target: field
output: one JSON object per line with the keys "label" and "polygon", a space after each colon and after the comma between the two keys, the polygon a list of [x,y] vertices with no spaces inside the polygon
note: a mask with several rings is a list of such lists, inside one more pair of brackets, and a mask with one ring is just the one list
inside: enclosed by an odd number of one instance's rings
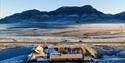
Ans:
{"label": "field", "polygon": [[[45,45],[49,47],[77,47],[87,45],[94,47],[98,52],[104,53],[101,58],[93,60],[96,62],[121,62],[121,63],[125,61],[124,59],[125,41],[125,24],[80,24],[78,25],[69,25],[68,27],[64,28],[50,28],[46,29],[40,28],[16,28],[0,29],[0,51],[1,55],[0,59],[0,63],[3,62],[7,63],[9,61],[13,62],[11,63],[18,62],[16,63],[25,62],[27,58],[26,58],[27,56],[30,52],[32,48],[38,45],[45,46]],[[9,55],[10,53],[15,53],[15,51],[20,52],[18,51],[22,51],[22,53],[12,54],[14,55]],[[110,52],[104,52],[106,48],[107,51],[109,50]],[[5,57],[3,56],[8,55],[10,56],[8,56]],[[115,52],[117,53],[112,53]],[[107,59],[108,58],[110,59]],[[104,60],[101,60],[102,59]]]}
{"label": "field", "polygon": [[[4,48],[8,47],[7,48],[11,47],[12,44],[21,46],[24,45],[24,46],[27,45],[40,44],[38,45],[43,44],[66,44],[64,45],[70,44],[75,45],[73,44],[77,45],[75,44],[79,45],[81,44],[100,45],[111,45],[121,47],[125,47],[125,24],[81,24],[77,25],[71,25],[66,28],[58,28],[60,29],[54,28],[49,29],[37,28],[17,28],[1,29],[0,32],[0,44],[9,45]],[[83,43],[76,43],[80,41]],[[74,44],[72,43],[69,42],[74,42]],[[3,47],[3,45],[0,46]]]}
{"label": "field", "polygon": [[[35,28],[12,28],[8,29],[0,30],[0,39],[1,39],[0,41],[4,41],[5,38],[5,41],[14,41],[10,39],[13,38],[11,39],[15,39],[15,41],[19,41],[23,42],[25,41],[29,42],[29,41],[26,40],[31,39],[31,41],[43,41],[45,40],[46,42],[53,41],[51,42],[56,41],[57,43],[57,41],[59,42],[66,39],[77,40],[82,40],[84,42],[125,42],[125,24],[82,24],[78,25],[71,25],[66,28],[58,28],[60,29],[53,28],[49,29]],[[23,41],[21,40],[25,40]]]}

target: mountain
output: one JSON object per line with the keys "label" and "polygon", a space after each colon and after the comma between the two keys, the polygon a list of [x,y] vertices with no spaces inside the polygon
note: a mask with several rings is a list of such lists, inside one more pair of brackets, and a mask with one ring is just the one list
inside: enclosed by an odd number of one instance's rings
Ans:
{"label": "mountain", "polygon": [[91,6],[89,5],[85,5],[87,6],[79,7],[69,7],[65,6],[58,9],[54,11],[49,12],[49,14],[56,15],[63,14],[70,15],[75,14],[79,15],[86,14],[95,14],[93,13],[100,14],[104,14],[102,12],[98,11]]}
{"label": "mountain", "polygon": [[[6,17],[0,20],[0,23],[24,23],[22,24],[29,23],[35,23],[50,22],[56,22],[61,23],[61,22],[76,23],[94,23],[103,22],[101,23],[106,22],[106,23],[110,22],[114,22],[112,21],[106,21],[109,20],[113,20],[111,19],[119,20],[123,20],[120,22],[125,22],[124,19],[125,21],[125,12],[114,15],[109,14],[105,14],[102,12],[97,10],[90,5],[86,5],[81,7],[74,6],[70,7],[66,6],[61,7],[53,11],[47,12],[45,10],[45,12],[34,9],[25,11],[20,13],[17,13],[13,15]],[[116,20],[115,22],[117,22]]]}
{"label": "mountain", "polygon": [[114,18],[121,19],[121,20],[125,20],[125,11],[120,13],[119,13],[115,15],[114,14]]}

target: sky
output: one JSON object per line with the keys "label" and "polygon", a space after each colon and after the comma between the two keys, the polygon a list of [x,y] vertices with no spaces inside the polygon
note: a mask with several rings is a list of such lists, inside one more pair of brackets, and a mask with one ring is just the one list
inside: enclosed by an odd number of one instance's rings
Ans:
{"label": "sky", "polygon": [[37,9],[41,11],[51,11],[63,6],[78,6],[91,5],[98,10],[108,14],[114,14],[119,13],[125,11],[125,0],[0,0],[0,18],[4,18],[5,17],[16,13],[20,13],[20,12],[33,9]]}

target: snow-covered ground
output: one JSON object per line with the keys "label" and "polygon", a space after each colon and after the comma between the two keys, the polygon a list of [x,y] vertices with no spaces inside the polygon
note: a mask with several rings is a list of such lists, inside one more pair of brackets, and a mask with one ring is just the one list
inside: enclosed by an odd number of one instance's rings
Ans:
{"label": "snow-covered ground", "polygon": [[0,50],[0,61],[3,60],[15,57],[28,54],[31,52],[32,47],[15,47],[17,48],[12,48],[4,49]]}
{"label": "snow-covered ground", "polygon": [[7,59],[0,61],[0,63],[25,63],[26,61],[26,59],[27,55],[22,55],[20,56],[19,56]]}

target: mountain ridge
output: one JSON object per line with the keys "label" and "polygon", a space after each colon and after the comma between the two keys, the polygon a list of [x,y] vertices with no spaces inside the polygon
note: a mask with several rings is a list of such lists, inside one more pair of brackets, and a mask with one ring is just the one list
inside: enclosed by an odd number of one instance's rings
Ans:
{"label": "mountain ridge", "polygon": [[[53,21],[51,22],[56,21],[72,21],[70,22],[75,21],[76,23],[85,22],[83,21],[88,21],[103,20],[109,20],[113,19],[120,20],[125,20],[125,11],[121,13],[113,15],[109,14],[106,14],[102,12],[97,10],[93,7],[90,5],[86,5],[81,7],[73,6],[64,6],[57,9],[53,11],[48,12],[44,11],[40,11],[35,9],[24,11],[23,12],[14,14],[10,16],[6,17],[2,19],[0,19],[0,23],[10,23],[25,22],[31,22],[31,21],[36,22],[40,22]],[[125,22],[125,21],[121,21],[124,22]]]}

